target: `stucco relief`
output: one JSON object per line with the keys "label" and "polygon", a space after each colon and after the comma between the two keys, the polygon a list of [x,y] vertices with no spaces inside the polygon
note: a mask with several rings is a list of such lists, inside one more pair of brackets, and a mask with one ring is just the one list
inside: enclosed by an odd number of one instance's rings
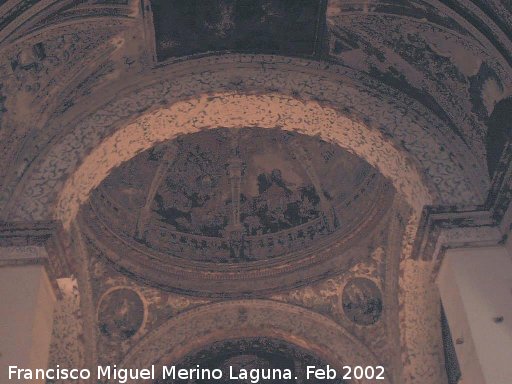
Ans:
{"label": "stucco relief", "polygon": [[[391,350],[400,343],[399,339],[393,340],[387,337],[389,325],[385,319],[377,318],[371,320],[380,320],[364,324],[352,321],[352,312],[347,312],[344,307],[344,292],[346,287],[350,287],[354,281],[363,280],[370,281],[373,287],[377,288],[380,301],[380,311],[384,308],[379,286],[383,283],[382,267],[385,262],[383,247],[378,247],[372,254],[363,261],[352,267],[351,270],[332,278],[327,279],[317,283],[312,283],[306,287],[271,295],[270,298],[277,301],[304,307],[330,318],[347,330],[376,354],[382,357],[382,363],[391,368],[393,362]],[[362,245],[357,250],[362,253],[368,250]],[[392,292],[385,292],[386,295],[392,295]]]}
{"label": "stucco relief", "polygon": [[[329,2],[327,18],[330,31],[330,54],[343,64],[367,74],[392,87],[399,89],[410,97],[419,101],[434,113],[481,158],[485,158],[486,152],[485,144],[488,120],[497,102],[504,99],[512,93],[512,79],[510,73],[510,61],[497,51],[495,38],[510,47],[510,43],[492,21],[472,3],[466,1],[458,2],[455,8],[473,13],[478,16],[473,20],[486,25],[484,29],[472,25],[465,19],[449,8],[435,2],[415,1],[389,3],[377,1],[368,3],[347,3],[334,0]],[[485,174],[485,170],[478,166],[468,170],[476,176]],[[494,28],[495,36],[483,35],[481,30]],[[481,4],[484,9],[488,6]]]}
{"label": "stucco relief", "polygon": [[512,30],[512,10],[510,7],[510,3],[506,0],[488,0],[485,4],[488,8],[492,10],[492,15],[497,17],[501,19],[502,23],[501,22],[501,27],[504,31],[504,32]]}
{"label": "stucco relief", "polygon": [[[97,338],[98,334],[97,329],[96,314],[95,310],[96,304],[94,300],[90,266],[90,256],[84,243],[83,237],[78,227],[75,223],[70,229],[71,245],[72,253],[74,256],[74,269],[76,272],[76,279],[79,289],[79,299],[80,311],[73,311],[74,316],[81,315],[80,321],[82,328],[83,355],[84,357],[83,366],[93,370],[98,360]],[[55,349],[60,350],[67,350],[66,345],[60,342],[66,340],[62,338],[55,338]],[[54,329],[55,334],[59,334],[66,331],[63,328]],[[60,324],[65,326],[65,322]]]}
{"label": "stucco relief", "polygon": [[403,383],[425,384],[435,382],[446,383],[446,374],[442,368],[443,354],[441,337],[439,332],[440,326],[440,299],[433,278],[433,263],[429,261],[411,260],[415,236],[419,223],[419,216],[414,212],[408,217],[402,240],[402,246],[398,288],[401,349],[403,368]]}
{"label": "stucco relief", "polygon": [[[324,316],[292,305],[264,300],[240,300],[212,304],[193,309],[173,318],[151,333],[140,343],[128,353],[119,366],[124,367],[144,367],[153,364],[167,364],[181,359],[194,351],[226,338],[238,338],[267,337],[285,341],[305,350],[336,367],[346,365],[379,366],[379,359],[355,339],[350,336],[343,328]],[[355,381],[355,383],[370,383],[368,380]],[[383,383],[389,383],[387,376]],[[181,332],[174,332],[177,328]]]}
{"label": "stucco relief", "polygon": [[[79,288],[76,280],[68,278],[60,279],[59,286],[62,296],[57,302],[54,312],[52,342],[50,346],[49,361],[49,366],[56,366],[57,364],[64,368],[70,368],[81,367],[85,365],[84,330]],[[56,380],[56,384],[65,384],[63,380]]]}
{"label": "stucco relief", "polygon": [[[354,276],[366,276],[378,281],[382,281],[386,261],[383,248],[377,245],[386,241],[387,236],[384,230],[387,224],[382,222],[366,242],[357,247],[357,252],[368,252],[369,248],[374,250],[362,262],[354,266],[350,272],[298,290],[271,296],[273,300],[284,301],[305,307],[329,317],[345,328],[371,349],[375,353],[383,356],[381,363],[387,367],[391,366],[389,358],[393,356],[388,348],[389,344],[386,334],[386,324],[382,320],[371,326],[363,326],[359,329],[348,319],[344,317],[341,301],[343,286]],[[142,293],[148,308],[148,319],[144,328],[131,339],[114,341],[109,337],[101,336],[98,340],[98,356],[100,362],[118,362],[124,354],[135,348],[147,335],[152,333],[157,327],[186,310],[207,304],[207,300],[181,296],[173,293],[165,293],[160,290],[143,285],[114,270],[104,262],[104,258],[89,240],[86,240],[91,258],[91,274],[94,293],[97,301],[103,296],[102,292],[110,292],[121,287],[131,286]]]}
{"label": "stucco relief", "polygon": [[[74,103],[66,98],[69,88],[80,87],[89,71],[95,72],[95,67],[102,57],[115,54],[116,44],[112,38],[127,28],[126,22],[114,21],[107,27],[100,21],[86,23],[65,25],[31,34],[21,40],[6,46],[1,47],[0,76],[2,80],[2,91],[9,95],[3,101],[3,108],[8,112],[1,115],[1,123],[4,128],[1,133],[2,160],[12,163],[12,167],[1,168],[6,180],[23,174],[42,148],[40,143],[49,141],[58,132],[54,130],[40,129],[47,122],[53,120],[55,110],[64,111]],[[16,184],[5,185],[2,194],[15,193]]]}
{"label": "stucco relief", "polygon": [[[273,383],[285,382],[291,384],[313,383],[318,381],[306,378],[307,366],[324,367],[328,365],[309,352],[292,344],[279,340],[267,338],[247,338],[249,339],[228,340],[211,344],[177,362],[171,362],[181,367],[191,368],[197,366],[220,369],[224,376],[220,383],[247,384],[253,380],[237,377],[237,379],[228,380],[232,371],[237,373],[242,370],[257,369],[290,369],[290,379],[272,380]],[[346,380],[341,379],[342,373],[338,371],[338,378],[330,380],[319,380],[323,384],[347,384]],[[170,384],[179,383],[179,380],[167,379],[156,380],[158,384]],[[197,380],[196,384],[203,384],[208,380]]]}
{"label": "stucco relief", "polygon": [[[329,97],[348,103],[357,99],[350,96],[354,89],[340,88],[331,81],[316,78],[314,85],[321,88],[322,103],[301,101],[282,95],[242,95],[238,93],[218,94],[176,103],[170,107],[148,113],[126,128],[118,131],[108,138],[90,154],[70,181],[61,196],[59,217],[70,221],[81,203],[87,199],[89,191],[103,180],[111,168],[132,157],[136,153],[178,133],[194,132],[200,129],[222,126],[229,127],[256,126],[297,130],[302,133],[313,135],[318,134],[326,140],[338,143],[375,165],[388,177],[393,180],[400,193],[408,198],[411,205],[418,211],[431,199],[429,190],[423,186],[423,179],[414,169],[418,161],[429,165],[429,175],[438,171],[436,190],[437,201],[478,201],[472,188],[459,173],[463,165],[451,163],[456,158],[440,150],[435,139],[402,109],[397,109],[405,114],[398,119],[395,113],[391,121],[400,126],[407,121],[407,129],[393,129],[393,138],[407,138],[409,145],[413,143],[415,152],[422,160],[409,160],[379,133],[343,116],[327,106]],[[78,153],[72,143],[76,140],[91,148],[101,142],[102,137],[113,129],[121,117],[127,118],[133,110],[144,110],[163,93],[164,100],[171,96],[164,96],[172,90],[177,90],[167,82],[142,91],[137,98],[126,99],[110,106],[110,110],[91,116],[91,120],[84,119],[77,126],[76,136],[67,136],[61,143],[61,151],[50,156],[47,164],[62,164],[65,170],[66,164],[76,166],[87,150],[83,147]],[[36,192],[31,206],[19,205],[22,215],[43,212],[41,202],[49,202],[56,197],[54,192],[48,192],[64,184],[51,172],[42,172],[26,190]],[[269,68],[265,68],[267,84],[275,84],[300,94],[298,90],[311,85],[312,75],[300,77],[295,71],[292,79],[283,77],[283,71],[279,76]],[[208,89],[212,80],[221,81],[236,89],[261,72],[244,69],[239,75],[238,82],[234,84],[220,74],[210,72],[203,74],[202,81],[194,84]],[[405,353],[404,358],[405,365],[418,366],[423,362],[415,360],[415,354]],[[352,111],[362,111],[370,106],[370,99],[359,94],[359,100],[366,100],[368,104],[361,101]],[[371,98],[372,108],[381,119],[386,114],[377,112],[384,106],[377,99]],[[407,301],[406,305],[421,313],[425,308],[417,308],[415,301]],[[181,83],[183,94],[197,93]],[[372,126],[372,116],[367,117],[367,124]],[[407,291],[411,298],[415,296],[414,292]],[[172,126],[176,127],[174,132],[169,132]],[[101,126],[105,130],[98,136]],[[174,85],[179,85],[181,81],[175,80]],[[447,130],[446,136],[453,137]],[[43,165],[40,169],[49,169]]]}
{"label": "stucco relief", "polygon": [[110,39],[127,27],[123,22],[115,21],[110,24],[108,28],[102,23],[83,23],[76,25],[65,25],[51,31],[44,31],[30,35],[20,41],[2,48],[3,59],[2,63],[10,73],[8,79],[8,88],[11,94],[17,97],[8,100],[13,113],[15,113],[16,104],[20,105],[31,103],[38,105],[38,109],[30,111],[34,116],[46,107],[45,103],[53,103],[51,99],[44,100],[44,96],[54,95],[72,80],[79,72],[84,70],[84,65],[92,64],[99,54],[113,51],[115,43]]}
{"label": "stucco relief", "polygon": [[[486,130],[484,121],[498,100],[510,93],[509,69],[495,47],[487,47],[476,28],[447,7],[436,2],[411,1],[428,16],[415,20],[382,14],[382,7],[400,8],[402,3],[362,2],[355,5],[358,15],[336,15],[336,1],[329,1],[328,16],[336,26],[331,29],[331,54],[354,70],[328,63],[270,56],[244,55],[214,56],[149,70],[139,50],[128,51],[122,37],[104,52],[92,41],[90,46],[99,56],[115,46],[115,56],[82,74],[84,81],[69,81],[85,61],[81,54],[71,55],[77,62],[60,68],[66,81],[59,85],[53,74],[46,85],[31,75],[48,73],[48,46],[29,35],[9,56],[9,61],[1,64],[3,90],[18,92],[24,104],[34,102],[37,91],[37,115],[15,117],[14,99],[0,96],[0,112],[10,120],[2,120],[1,142],[5,144],[5,164],[16,159],[0,193],[0,220],[29,220],[58,217],[75,231],[75,215],[90,193],[110,172],[136,154],[176,135],[224,126],[231,128],[258,126],[295,130],[339,144],[379,168],[414,209],[410,221],[404,213],[391,225],[404,231],[401,247],[374,249],[369,265],[360,264],[342,280],[334,278],[275,299],[294,303],[325,314],[338,308],[333,319],[348,328],[350,313],[343,313],[343,289],[354,278],[369,277],[383,294],[383,313],[372,325],[351,324],[355,328],[381,327],[393,319],[386,308],[388,293],[400,286],[398,311],[400,316],[402,357],[406,383],[444,383],[439,334],[438,298],[432,280],[436,268],[432,261],[410,260],[420,212],[424,204],[474,205],[483,203],[488,189],[482,141]],[[301,309],[282,310],[271,304],[253,305],[243,301],[189,310],[206,302],[135,284],[132,280],[93,260],[89,266],[85,252],[81,257],[81,301],[74,297],[67,311],[83,308],[86,359],[96,358],[88,342],[97,343],[101,361],[119,361],[144,334],[158,344],[154,346],[143,341],[125,361],[160,358],[158,345],[173,356],[181,356],[189,346],[164,345],[161,337],[169,339],[174,326],[183,326],[182,342],[194,332],[189,323],[199,311],[206,329],[213,331],[220,321],[225,336],[229,326],[242,324],[243,336],[255,334],[265,324],[256,311],[269,311],[285,321],[315,318]],[[108,335],[95,335],[91,313],[100,303],[101,294],[127,285],[140,292],[140,300],[149,307],[148,318],[116,352],[109,351]],[[443,243],[467,244],[468,239],[495,242],[500,237],[495,228],[450,229],[441,232],[435,253],[441,253]],[[303,340],[312,332],[313,346],[340,359],[343,353],[327,349],[322,340],[350,344],[350,337],[341,340],[344,330],[339,327],[328,335],[314,333],[330,322],[319,321],[313,326],[307,321]],[[67,95],[51,120],[37,119],[56,95]],[[401,256],[400,276],[394,275],[393,268],[381,263],[385,251]],[[509,50],[511,41],[503,37],[503,26],[489,22],[488,28]],[[478,16],[477,21],[491,20],[471,1],[456,2]],[[118,80],[120,60],[134,71],[131,80]],[[272,325],[284,339],[297,330]],[[28,132],[28,121],[37,121],[43,132]],[[504,1],[492,0],[487,3],[494,11],[503,9]],[[71,9],[67,16],[80,18],[91,13]],[[408,54],[416,55],[423,68],[413,66]],[[374,288],[364,291],[363,297],[379,297]],[[404,39],[403,26],[418,32]],[[357,33],[361,38],[347,42],[345,34]],[[385,339],[380,332],[373,345],[384,345]],[[377,276],[376,269],[387,271],[385,280]],[[348,50],[340,49],[340,41],[353,45]],[[510,12],[502,12],[499,19],[510,20]],[[206,323],[211,314],[217,316],[213,324]],[[465,60],[470,55],[479,56],[483,60]],[[63,57],[71,50],[61,45]],[[381,39],[383,25],[389,33]],[[439,110],[432,99],[443,102]],[[355,353],[367,358],[358,346]],[[170,319],[168,325],[153,330]],[[94,255],[102,250],[89,249]]]}
{"label": "stucco relief", "polygon": [[[215,89],[233,89],[245,92],[281,92],[295,95],[292,99],[284,100],[278,108],[288,109],[299,108],[301,98],[320,100],[322,105],[308,109],[301,107],[300,114],[309,114],[301,120],[294,118],[295,112],[289,118],[279,121],[272,111],[267,111],[269,96],[252,95],[251,98],[261,98],[262,116],[267,115],[266,124],[301,131],[300,126],[307,122],[311,124],[325,124],[333,129],[333,124],[341,124],[329,117],[341,113],[374,128],[369,130],[373,133],[359,139],[349,139],[348,132],[327,133],[324,129],[309,129],[302,132],[313,134],[320,133],[328,140],[342,139],[358,145],[360,154],[367,146],[371,137],[379,136],[378,131],[405,152],[411,154],[411,159],[406,161],[401,155],[399,163],[406,168],[415,163],[424,168],[431,189],[436,190],[440,200],[447,203],[461,198],[469,203],[478,201],[485,188],[486,180],[470,182],[460,177],[460,169],[478,167],[470,152],[455,149],[459,140],[435,118],[408,101],[409,107],[398,107],[405,99],[401,95],[375,83],[370,85],[379,88],[380,96],[365,86],[334,81],[336,72],[350,74],[338,67],[320,70],[317,64],[297,60],[296,64],[302,65],[304,72],[308,67],[315,66],[314,72],[328,76],[333,80],[298,71],[296,66],[292,73],[286,64],[279,65],[279,60],[270,58],[269,66],[255,68],[249,63],[253,58],[232,56],[203,60],[209,63],[239,62],[228,71],[210,69],[203,73],[168,81],[136,91],[131,97],[119,98],[107,105],[105,109],[75,123],[75,132],[65,136],[48,154],[43,163],[36,162],[33,169],[26,174],[34,176],[29,184],[22,187],[31,203],[17,204],[20,208],[10,213],[9,217],[19,217],[44,215],[47,206],[56,199],[58,190],[62,188],[64,174],[69,174],[91,149],[115,131],[122,121],[149,108],[154,109],[157,105],[170,103],[181,98],[187,98],[192,94],[208,93]],[[221,119],[217,116],[210,116],[203,109],[199,115],[203,118],[192,117],[189,122],[178,119],[173,121],[187,126],[175,132],[193,132],[207,124],[235,126],[255,124],[256,115],[242,123],[238,111],[234,116]],[[244,96],[231,95],[223,102],[217,97],[204,96],[201,102],[174,104],[171,108],[184,116],[196,112],[198,107],[210,105],[213,112],[217,103],[236,102],[240,111],[247,107],[256,112],[253,106],[242,106]],[[373,148],[379,148],[379,155],[374,151],[364,155],[372,158],[382,157],[387,150],[380,143]],[[172,137],[169,128],[165,128],[168,134],[155,137],[151,140],[161,140]],[[160,129],[164,129],[162,119],[152,112],[153,119],[159,119]],[[401,115],[387,115],[386,110],[400,111]],[[150,118],[139,118],[140,124],[148,125]],[[389,159],[389,166],[398,167],[397,161]],[[116,163],[131,156],[125,153]],[[375,115],[366,114],[370,105]],[[180,65],[176,64],[167,69],[179,69]],[[400,190],[411,189],[402,183]],[[45,179],[43,186],[37,179]],[[398,172],[387,170],[388,175]],[[112,148],[106,152],[116,153]],[[147,126],[138,129],[147,131]],[[147,143],[139,150],[152,144]],[[332,104],[333,110],[326,108]],[[380,161],[382,168],[386,162]],[[172,118],[173,111],[167,117]]]}
{"label": "stucco relief", "polygon": [[[374,202],[387,193],[390,186],[373,167],[337,146],[312,138],[278,130],[246,129],[239,130],[217,129],[185,136],[173,141],[163,143],[143,152],[114,170],[90,196],[91,209],[120,237],[134,239],[139,247],[145,246],[176,257],[201,262],[219,262],[240,263],[273,259],[287,253],[300,251],[336,232],[340,236],[346,234],[364,218],[374,216],[368,211],[381,204]],[[232,236],[238,232],[236,241]],[[239,243],[235,252],[234,243]]]}
{"label": "stucco relief", "polygon": [[357,278],[351,280],[345,285],[342,296],[341,304],[345,314],[350,320],[359,325],[365,326],[374,324],[380,319],[382,312],[382,294],[379,288],[372,280],[365,278]]}
{"label": "stucco relief", "polygon": [[114,22],[138,15],[138,8],[136,2],[127,0],[123,1],[110,1],[88,0],[78,3],[67,3],[65,2],[55,3],[51,0],[42,0],[38,1],[32,1],[12,2],[4,7],[0,10],[1,25],[0,32],[0,43],[4,45],[23,39],[29,35],[47,28],[73,23],[77,24],[77,22],[86,24],[100,20],[104,23],[114,21]]}
{"label": "stucco relief", "polygon": [[[363,126],[313,102],[304,103],[279,95],[244,96],[236,94],[220,94],[189,101],[176,103],[171,108],[156,111],[142,118],[137,122],[126,127],[107,139],[88,156],[88,161],[82,164],[72,179],[68,181],[59,201],[59,217],[65,222],[75,216],[79,205],[87,199],[89,191],[105,178],[111,168],[127,160],[137,153],[160,141],[174,137],[179,134],[219,126],[231,127],[258,126],[265,128],[279,127],[311,135],[318,135],[327,141],[336,143],[360,156],[376,167],[387,177],[394,181],[396,188],[409,199],[411,205],[417,208],[421,207],[430,200],[429,192],[422,187],[422,179],[409,160],[377,132],[368,130]],[[410,177],[404,178],[405,173]]]}
{"label": "stucco relief", "polygon": [[[484,2],[475,2],[468,0],[463,0],[458,4],[451,3],[451,9],[441,8],[444,11],[454,15],[454,17],[467,23],[475,36],[485,37],[488,41],[492,42],[493,48],[497,56],[503,57],[510,64],[512,60],[512,42],[510,38],[511,16],[510,6],[507,6],[506,0],[491,0]],[[486,45],[484,39],[481,39],[483,45]],[[468,21],[471,20],[471,25]]]}
{"label": "stucco relief", "polygon": [[101,297],[98,306],[98,326],[101,333],[105,336],[114,339],[128,339],[135,335],[140,330],[143,325],[147,312],[139,293],[133,289],[122,287],[117,288],[107,292]]}
{"label": "stucco relief", "polygon": [[[388,372],[388,377],[395,378],[401,377],[402,362],[400,358],[401,342],[398,331],[399,326],[395,300],[398,300],[396,288],[398,284],[398,271],[394,272],[395,266],[397,270],[400,256],[400,246],[396,246],[395,239],[403,237],[403,227],[399,226],[400,219],[396,217],[407,212],[398,199],[388,213],[388,219],[383,221],[366,239],[355,247],[357,252],[364,255],[351,269],[339,275],[304,287],[281,293],[277,293],[270,296],[273,300],[285,302],[307,308],[330,318],[340,324],[376,354],[380,356]],[[382,315],[374,324],[362,325],[354,323],[346,314],[343,307],[343,292],[350,282],[358,279],[366,279],[373,282],[382,292]],[[408,365],[417,363],[409,360]]]}
{"label": "stucco relief", "polygon": [[[395,192],[388,181],[381,177],[376,169],[338,147],[318,139],[278,130],[249,128],[238,130],[220,129],[201,132],[162,143],[140,154],[113,171],[92,194],[89,201],[80,211],[79,220],[86,236],[112,263],[148,283],[180,293],[214,297],[243,297],[286,289],[340,273],[365,256],[354,249],[380,223],[387,213]],[[239,172],[233,175],[233,163]]]}
{"label": "stucco relief", "polygon": [[[356,252],[362,255],[361,260],[344,273],[318,282],[315,282],[305,287],[290,290],[282,293],[275,293],[268,296],[274,300],[282,301],[305,307],[330,317],[345,327],[350,329],[353,325],[344,312],[342,302],[342,297],[344,288],[352,279],[365,278],[369,279],[381,286],[384,279],[383,270],[383,266],[387,261],[384,248],[382,245],[377,246],[373,245],[382,241],[374,232],[367,240],[355,246]],[[366,342],[371,343],[370,339],[364,336],[364,330],[360,329],[362,333],[357,335],[362,337]],[[373,246],[375,246],[375,250],[369,251]]]}
{"label": "stucco relief", "polygon": [[[105,258],[101,251],[95,247],[93,242],[84,237],[84,246],[89,257],[89,278],[88,283],[91,287],[91,301],[87,308],[87,312],[93,315],[94,321],[92,325],[97,335],[94,346],[97,351],[97,362],[103,364],[111,364],[121,361],[122,357],[127,353],[149,333],[180,313],[189,309],[209,303],[209,299],[179,295],[146,285],[136,279],[131,278],[114,269],[110,263],[105,262]],[[101,315],[101,304],[106,302],[102,299],[111,293],[122,290],[129,290],[135,292],[140,301],[132,295],[134,305],[132,309],[136,311],[135,315],[143,313],[142,320],[134,333],[129,332],[129,337],[124,337],[123,330],[126,326],[134,325],[131,318],[126,318],[127,323],[123,322],[124,316],[124,308],[119,307],[119,302],[115,302],[113,307],[108,309]],[[113,331],[105,333],[102,327],[102,318],[106,320],[106,324]],[[111,308],[117,308],[121,310],[118,316]],[[129,327],[129,331],[135,327]]]}
{"label": "stucco relief", "polygon": [[432,266],[431,262],[407,260],[401,263],[401,273],[403,277],[400,283],[400,304],[403,309],[400,314],[402,345],[402,360],[404,364],[403,377],[404,383],[427,384],[435,382],[445,382],[446,373],[443,369],[443,358],[442,341],[440,335],[440,299],[432,277]]}
{"label": "stucco relief", "polygon": [[[424,22],[386,15],[360,15],[341,16],[335,23],[348,33],[356,34],[361,41],[355,41],[361,48],[336,53],[332,47],[332,54],[348,65],[362,70],[386,81],[394,82],[406,90],[409,86],[409,94],[425,103],[438,113],[480,156],[484,156],[483,138],[487,129],[485,121],[492,111],[496,102],[507,96],[512,91],[510,77],[503,66],[498,62],[476,42],[455,33]],[[386,34],[377,33],[382,24],[386,25]],[[466,57],[474,57],[473,62]],[[441,83],[440,78],[445,78]]]}

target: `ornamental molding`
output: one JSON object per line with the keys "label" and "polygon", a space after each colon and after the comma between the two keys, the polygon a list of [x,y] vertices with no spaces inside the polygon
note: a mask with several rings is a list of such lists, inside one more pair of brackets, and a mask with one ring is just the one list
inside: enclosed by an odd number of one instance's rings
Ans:
{"label": "ornamental molding", "polygon": [[491,246],[505,243],[507,239],[511,221],[510,203],[512,199],[512,144],[508,142],[501,157],[498,169],[495,173],[487,199],[483,205],[464,208],[453,206],[427,206],[423,209],[411,257],[416,260],[431,261],[435,263],[434,272],[437,273],[447,249],[454,248]]}
{"label": "ornamental molding", "polygon": [[27,265],[36,264],[45,266],[51,282],[57,293],[58,291],[57,278],[69,277],[72,273],[72,262],[69,250],[70,244],[69,238],[63,230],[62,226],[59,222],[53,221],[47,221],[45,222],[39,222],[25,223],[21,222],[11,223],[0,223],[0,266]]}
{"label": "ornamental molding", "polygon": [[[149,366],[171,364],[201,348],[215,342],[230,339],[253,337],[267,337],[285,341],[302,348],[339,369],[344,365],[356,366],[381,365],[380,359],[342,327],[331,320],[317,313],[292,305],[266,300],[238,300],[211,304],[192,309],[172,318],[142,339],[140,343],[133,347],[118,366],[133,368],[144,368]],[[355,380],[354,383],[363,384],[370,383],[370,380]],[[383,383],[389,383],[387,376]],[[176,329],[181,330],[177,334]]]}
{"label": "ornamental molding", "polygon": [[[190,61],[158,69],[159,75],[154,77],[155,81],[162,75],[174,79],[154,84],[146,77],[146,86],[125,91],[117,90],[117,97],[92,114],[82,115],[74,122],[68,121],[64,126],[74,129],[53,139],[49,138],[50,144],[23,175],[24,180],[10,181],[17,187],[7,186],[2,199],[4,204],[14,187],[19,193],[4,208],[3,217],[34,219],[49,212],[46,208],[55,204],[55,195],[63,186],[63,182],[91,150],[117,131],[129,121],[139,116],[136,124],[149,133],[148,125],[152,115],[166,116],[154,110],[155,106],[170,105],[169,110],[182,114],[181,120],[194,111],[197,102],[207,109],[218,102],[239,104],[237,121],[243,108],[241,104],[245,98],[267,104],[270,99],[283,101],[283,108],[295,108],[304,101],[308,105],[317,104],[321,113],[310,116],[308,120],[315,124],[332,124],[331,113],[350,115],[355,121],[362,121],[375,134],[383,136],[410,159],[402,161],[402,166],[421,165],[428,170],[425,179],[432,179],[428,186],[441,201],[457,203],[461,201],[477,203],[487,188],[485,178],[476,180],[468,174],[461,176],[459,170],[478,166],[476,159],[467,151],[456,150],[458,139],[431,114],[416,109],[419,105],[403,100],[401,95],[389,89],[379,91],[369,89],[379,83],[366,84],[350,81],[351,71],[338,66],[298,59],[261,56],[226,55],[197,59],[197,73],[188,73],[192,66]],[[386,116],[386,109],[402,110],[405,115],[377,125],[372,116],[361,116],[361,102],[354,104],[355,98],[371,103],[379,117]],[[212,119],[210,127],[229,123],[203,112],[201,120]],[[285,124],[300,126],[305,122],[272,122],[273,127]],[[352,145],[368,146],[368,139],[361,138],[361,142],[351,140]],[[191,125],[205,122],[191,120],[188,124],[188,131],[197,131]],[[189,98],[198,92],[209,96],[202,98]],[[49,170],[47,166],[58,166],[59,174]],[[419,188],[405,185],[403,180],[398,189]],[[254,125],[254,120],[236,123]],[[407,126],[407,129],[397,129],[396,124]],[[43,185],[39,185],[40,176],[46,179]],[[214,94],[220,90],[231,90],[226,93]],[[29,200],[22,204],[19,199]],[[320,134],[323,129],[314,130]],[[251,109],[256,105],[251,101]],[[445,151],[449,144],[450,152]],[[124,93],[127,97],[118,97]],[[426,127],[430,130],[427,136]],[[304,106],[299,108],[304,112]],[[378,165],[375,161],[369,162]]]}

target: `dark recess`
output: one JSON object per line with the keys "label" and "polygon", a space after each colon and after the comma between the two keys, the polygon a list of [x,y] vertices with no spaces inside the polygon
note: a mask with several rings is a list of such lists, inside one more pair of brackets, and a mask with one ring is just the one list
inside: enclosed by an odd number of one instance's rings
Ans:
{"label": "dark recess", "polygon": [[457,357],[451,333],[446,316],[444,310],[443,306],[441,304],[441,326],[443,345],[444,352],[445,358],[445,366],[447,374],[449,384],[458,384],[461,377],[461,373],[459,363]]}
{"label": "dark recess", "polygon": [[497,169],[504,148],[507,141],[511,138],[512,132],[512,97],[509,97],[497,103],[487,122],[488,129],[485,141],[487,153],[487,163],[489,174],[492,177]]}
{"label": "dark recess", "polygon": [[242,52],[277,54],[292,56],[314,56],[321,47],[320,39],[325,23],[325,3],[321,0],[189,0],[151,0],[155,32],[157,61],[161,61],[171,58],[211,52]]}

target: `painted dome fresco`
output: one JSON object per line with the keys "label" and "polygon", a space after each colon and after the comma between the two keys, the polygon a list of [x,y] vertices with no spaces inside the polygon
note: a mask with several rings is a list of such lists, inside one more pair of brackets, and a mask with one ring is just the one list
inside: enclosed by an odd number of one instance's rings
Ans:
{"label": "painted dome fresco", "polygon": [[[388,203],[391,188],[385,179],[371,166],[338,146],[319,139],[279,130],[250,128],[235,130],[222,128],[188,135],[162,143],[144,152],[117,168],[93,193],[85,213],[96,220],[88,220],[88,226],[103,245],[117,243],[128,251],[124,254],[141,253],[166,264],[173,260],[174,265],[192,263],[214,271],[216,267],[237,270],[286,263],[291,258],[313,261],[311,253],[334,242],[347,242],[356,237],[360,230],[376,223]],[[97,222],[96,229],[90,222]]]}

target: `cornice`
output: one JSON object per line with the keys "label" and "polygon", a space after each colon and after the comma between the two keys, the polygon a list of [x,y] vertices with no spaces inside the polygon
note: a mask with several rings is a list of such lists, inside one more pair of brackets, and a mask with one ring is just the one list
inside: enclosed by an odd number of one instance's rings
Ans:
{"label": "cornice", "polygon": [[72,272],[72,266],[69,249],[70,249],[70,239],[64,231],[61,224],[56,221],[41,221],[39,222],[20,222],[0,223],[0,267],[4,266],[23,265],[44,265],[54,289],[58,292],[57,279],[70,276]]}
{"label": "cornice", "polygon": [[458,247],[479,247],[503,244],[508,236],[510,216],[509,208],[512,200],[512,145],[509,141],[505,147],[499,166],[493,178],[490,190],[484,205],[469,207],[447,206],[426,206],[423,211],[415,241],[412,255],[415,260],[432,260],[439,266],[447,249]]}

